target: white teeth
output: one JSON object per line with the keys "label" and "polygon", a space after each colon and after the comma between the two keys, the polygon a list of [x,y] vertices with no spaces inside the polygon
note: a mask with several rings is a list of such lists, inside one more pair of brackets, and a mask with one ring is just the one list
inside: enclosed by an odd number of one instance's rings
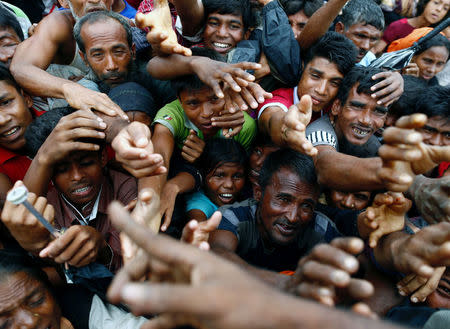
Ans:
{"label": "white teeth", "polygon": [[76,193],[82,193],[88,190],[90,188],[88,187],[85,187],[77,189],[73,192]]}
{"label": "white teeth", "polygon": [[232,194],[220,194],[221,197],[230,198],[232,197]]}
{"label": "white teeth", "polygon": [[8,137],[12,135],[18,131],[19,129],[19,127],[16,127],[12,128],[12,129],[8,131],[3,134],[6,137]]}
{"label": "white teeth", "polygon": [[229,44],[227,44],[215,42],[212,44],[216,47],[221,48],[228,48],[232,46]]}

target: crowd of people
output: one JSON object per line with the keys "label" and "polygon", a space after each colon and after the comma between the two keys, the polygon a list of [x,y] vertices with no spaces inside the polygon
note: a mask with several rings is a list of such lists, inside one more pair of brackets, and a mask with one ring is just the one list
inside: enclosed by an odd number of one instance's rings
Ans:
{"label": "crowd of people", "polygon": [[[450,328],[450,0],[62,0],[0,1],[0,329],[19,328],[228,328],[398,328],[402,326],[429,329]],[[417,44],[424,37],[402,69],[392,70],[386,64],[402,50]],[[28,190],[27,201],[41,216],[33,214],[29,206],[9,200],[7,195],[23,186]],[[392,53],[380,68],[375,59]],[[440,33],[426,39],[438,26]],[[45,228],[42,218],[54,229]]]}

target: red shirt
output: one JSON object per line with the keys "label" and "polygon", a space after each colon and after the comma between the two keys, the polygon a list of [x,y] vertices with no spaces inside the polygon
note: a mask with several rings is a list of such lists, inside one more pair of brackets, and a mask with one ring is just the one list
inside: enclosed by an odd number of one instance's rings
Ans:
{"label": "red shirt", "polygon": [[[265,101],[264,103],[260,104],[257,110],[257,117],[258,119],[266,108],[273,106],[277,106],[283,109],[283,111],[287,112],[290,106],[294,105],[299,103],[298,92],[297,94],[298,87],[292,88],[281,88],[276,90],[272,92],[273,97]],[[313,112],[312,117],[310,123],[321,117],[324,113],[328,113],[329,109],[328,107],[320,112]]]}
{"label": "red shirt", "polygon": [[[29,157],[8,149],[0,147],[0,173],[5,174],[10,180],[13,185],[17,180],[23,180],[24,177],[32,161]],[[46,111],[39,111],[33,108],[31,108],[32,113],[34,117],[38,117]]]}

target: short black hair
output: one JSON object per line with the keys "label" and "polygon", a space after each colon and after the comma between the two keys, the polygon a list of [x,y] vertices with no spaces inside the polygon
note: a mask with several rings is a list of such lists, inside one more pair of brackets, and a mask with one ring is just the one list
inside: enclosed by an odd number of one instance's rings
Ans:
{"label": "short black hair", "polygon": [[397,101],[392,104],[389,110],[389,114],[397,118],[408,114],[405,113],[410,113],[411,109],[415,108],[418,99],[423,97],[428,87],[427,81],[418,77],[410,75],[403,75],[404,85],[404,90],[401,96]]}
{"label": "short black hair", "polygon": [[[56,126],[61,119],[65,116],[70,114],[76,111],[76,109],[69,107],[62,107],[53,109],[36,118],[27,128],[25,134],[26,145],[25,146],[28,156],[34,157],[37,153],[39,149],[44,143],[50,134]],[[100,146],[100,150],[104,149],[105,144],[103,140],[94,138],[84,138],[79,140],[80,142],[84,142],[96,144]]]}
{"label": "short black hair", "polygon": [[417,97],[415,106],[410,108],[405,111],[404,115],[408,115],[416,113],[421,113],[426,114],[428,118],[435,117],[443,117],[450,121],[450,86],[445,86],[436,85],[428,88],[424,88],[420,97]]}
{"label": "short black hair", "polygon": [[241,16],[243,22],[244,32],[256,25],[256,18],[252,12],[249,0],[203,0],[204,9],[206,19],[210,14],[217,13],[223,15],[231,14],[232,15]]}
{"label": "short black hair", "polygon": [[21,41],[25,40],[24,39],[24,35],[21,27],[20,24],[15,15],[6,5],[0,4],[0,29],[3,29],[12,28],[15,32]]}
{"label": "short black hair", "polygon": [[353,25],[357,24],[370,25],[383,32],[385,26],[385,22],[383,13],[379,5],[378,5],[372,0],[350,0],[345,6],[342,10],[342,13],[339,19],[343,24],[346,30],[350,28]]}
{"label": "short black hair", "polygon": [[51,288],[48,279],[48,278],[44,271],[39,268],[35,263],[31,257],[21,250],[12,249],[0,249],[0,282],[7,279],[11,275],[21,272],[23,272],[29,275],[38,281],[42,282],[47,288]]}
{"label": "short black hair", "polygon": [[16,90],[20,92],[22,90],[21,88],[12,75],[9,69],[4,63],[0,62],[0,81],[2,81],[16,88]]}
{"label": "short black hair", "polygon": [[347,100],[350,91],[354,85],[358,83],[357,92],[358,94],[362,93],[370,95],[374,92],[369,89],[383,79],[372,80],[372,76],[378,73],[382,72],[382,70],[378,68],[366,67],[358,66],[354,66],[345,76],[339,88],[336,98],[340,101],[341,105],[344,105]]}
{"label": "short black hair", "polygon": [[307,52],[305,58],[305,66],[316,57],[322,57],[336,64],[340,73],[346,75],[354,66],[357,56],[357,49],[353,42],[342,34],[332,31],[328,32],[313,45]]}
{"label": "short black hair", "polygon": [[323,0],[286,0],[281,2],[284,8],[284,10],[287,16],[293,15],[303,10],[304,14],[308,17],[310,17],[324,4]]}
{"label": "short black hair", "polygon": [[286,147],[285,149],[278,150],[268,155],[260,171],[259,182],[258,182],[263,193],[272,180],[273,175],[282,168],[288,169],[297,174],[301,181],[316,187],[319,188],[313,160],[308,156]]}
{"label": "short black hair", "polygon": [[77,44],[82,53],[86,53],[84,41],[81,36],[81,31],[82,27],[85,23],[92,24],[98,22],[106,21],[110,19],[115,20],[122,25],[126,33],[127,41],[130,48],[131,48],[133,44],[132,31],[130,26],[127,20],[123,16],[112,11],[94,11],[96,12],[91,12],[81,18],[75,25],[73,29],[73,34]]}
{"label": "short black hair", "polygon": [[421,45],[419,49],[414,55],[416,56],[433,47],[440,47],[442,46],[446,48],[448,53],[450,54],[450,42],[446,37],[439,33],[430,39],[426,41]]}
{"label": "short black hair", "polygon": [[[178,96],[183,90],[193,91],[201,89],[207,86],[204,82],[199,79],[197,75],[193,74],[191,75],[187,75],[181,76],[171,80],[171,86],[175,91]],[[224,62],[224,58],[220,54],[213,50],[208,48],[196,47],[191,48],[193,56],[197,56],[206,57],[216,61]]]}
{"label": "short black hair", "polygon": [[245,167],[247,162],[247,154],[245,150],[241,144],[233,139],[219,138],[214,138],[209,140],[205,143],[205,147],[199,159],[199,164],[205,177],[210,172],[225,163],[231,162],[232,163],[236,163]]}

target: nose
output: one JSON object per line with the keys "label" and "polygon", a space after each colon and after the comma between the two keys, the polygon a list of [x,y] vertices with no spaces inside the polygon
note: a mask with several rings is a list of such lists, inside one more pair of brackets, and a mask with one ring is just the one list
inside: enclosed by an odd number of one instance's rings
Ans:
{"label": "nose", "polygon": [[218,29],[217,31],[217,35],[222,37],[226,37],[228,33],[227,28],[225,24],[221,24]]}
{"label": "nose", "polygon": [[19,308],[15,313],[15,319],[17,324],[17,328],[23,329],[34,328],[36,327],[40,317],[40,315],[36,313],[33,313],[25,309],[21,308]]}
{"label": "nose", "polygon": [[112,54],[108,54],[106,57],[106,70],[109,71],[117,71],[118,69],[118,67],[115,61],[111,55]]}
{"label": "nose", "polygon": [[359,120],[362,124],[366,126],[370,126],[372,120],[371,119],[371,110],[369,109],[363,110],[360,116]]}
{"label": "nose", "polygon": [[204,118],[209,118],[214,114],[212,106],[206,102],[202,104],[201,117]]}
{"label": "nose", "polygon": [[350,193],[346,195],[342,201],[341,204],[344,208],[350,209],[354,209],[355,205],[355,201],[352,193]]}
{"label": "nose", "polygon": [[4,47],[3,46],[0,50],[0,62],[2,62],[6,64],[10,63],[9,62],[12,58],[14,53],[15,47],[8,47],[11,49],[7,49]]}
{"label": "nose", "polygon": [[288,220],[290,224],[295,224],[300,220],[301,220],[300,210],[299,207],[292,205],[287,211],[285,214],[285,215]]}
{"label": "nose", "polygon": [[70,177],[71,181],[80,181],[83,177],[84,176],[83,172],[79,167],[77,164],[72,164],[72,165],[70,169]]}
{"label": "nose", "polygon": [[11,121],[11,116],[6,113],[2,113],[0,110],[0,127],[4,125],[5,125]]}
{"label": "nose", "polygon": [[316,93],[320,94],[321,95],[325,95],[326,93],[327,84],[327,80],[323,79],[321,79],[317,85],[315,89]]}
{"label": "nose", "polygon": [[233,185],[233,182],[231,177],[226,177],[223,183],[223,187],[227,189],[232,189]]}
{"label": "nose", "polygon": [[370,50],[371,46],[370,48],[370,42],[369,38],[363,38],[365,39],[361,40],[360,44],[360,48],[361,48],[367,51]]}

